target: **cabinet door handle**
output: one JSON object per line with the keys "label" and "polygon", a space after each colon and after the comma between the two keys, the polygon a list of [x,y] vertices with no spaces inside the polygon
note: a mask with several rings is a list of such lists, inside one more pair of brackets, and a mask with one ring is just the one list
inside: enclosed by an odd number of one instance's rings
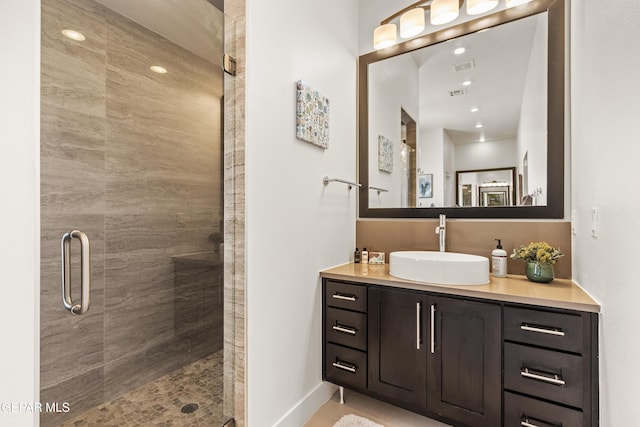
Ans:
{"label": "cabinet door handle", "polygon": [[421,325],[420,321],[421,307],[421,302],[417,302],[419,303],[416,303],[416,349],[420,351],[421,337]]}
{"label": "cabinet door handle", "polygon": [[554,385],[563,386],[567,383],[558,376],[559,375],[554,375],[553,377],[537,374],[530,372],[528,368],[525,368],[520,372],[522,377],[538,380],[549,383]]}
{"label": "cabinet door handle", "polygon": [[535,424],[530,423],[528,418],[527,418],[523,421],[521,421],[521,426],[524,427],[540,427]]}
{"label": "cabinet door handle", "polygon": [[521,330],[539,333],[557,336],[565,336],[565,332],[558,328],[536,326],[532,326],[527,324],[522,324],[520,328]]}
{"label": "cabinet door handle", "polygon": [[356,297],[353,295],[347,295],[336,293],[335,293],[331,296],[335,299],[350,301],[354,302],[356,301]]}
{"label": "cabinet door handle", "polygon": [[432,304],[430,308],[430,333],[431,337],[430,342],[430,350],[431,354],[435,354],[435,318],[436,308],[435,304]]}
{"label": "cabinet door handle", "polygon": [[356,335],[357,331],[355,328],[351,328],[338,324],[332,326],[332,329],[339,332],[348,334],[352,335]]}
{"label": "cabinet door handle", "polygon": [[346,362],[338,361],[331,364],[335,367],[339,369],[347,371],[352,373],[356,373],[357,369],[356,365],[347,364]]}

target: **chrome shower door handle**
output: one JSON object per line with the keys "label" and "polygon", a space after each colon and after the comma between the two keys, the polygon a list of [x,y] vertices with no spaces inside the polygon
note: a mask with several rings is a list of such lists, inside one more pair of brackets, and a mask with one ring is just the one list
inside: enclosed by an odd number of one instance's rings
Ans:
{"label": "chrome shower door handle", "polygon": [[[61,284],[62,288],[62,299],[64,308],[68,310],[73,314],[83,315],[89,310],[90,304],[90,290],[91,286],[90,261],[90,253],[89,240],[85,233],[77,230],[74,230],[63,235],[61,240],[62,270]],[[81,246],[80,271],[81,281],[81,300],[80,304],[74,304],[71,295],[71,277],[70,270],[71,264],[70,260],[71,242],[73,238],[79,239]]]}

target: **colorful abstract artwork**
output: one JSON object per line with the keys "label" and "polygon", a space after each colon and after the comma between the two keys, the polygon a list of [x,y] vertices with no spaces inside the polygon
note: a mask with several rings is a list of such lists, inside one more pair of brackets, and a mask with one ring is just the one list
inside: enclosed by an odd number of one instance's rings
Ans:
{"label": "colorful abstract artwork", "polygon": [[385,172],[392,173],[393,171],[393,142],[387,138],[382,135],[378,135],[378,169]]}
{"label": "colorful abstract artwork", "polygon": [[296,138],[313,144],[326,149],[328,148],[329,138],[329,100],[301,80],[296,83]]}

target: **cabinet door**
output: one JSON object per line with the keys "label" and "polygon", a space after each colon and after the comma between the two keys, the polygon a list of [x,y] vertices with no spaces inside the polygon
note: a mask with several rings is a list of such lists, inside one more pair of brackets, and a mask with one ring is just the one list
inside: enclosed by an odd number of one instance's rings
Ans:
{"label": "cabinet door", "polygon": [[474,427],[493,427],[501,425],[501,310],[500,305],[446,298],[431,297],[427,308],[430,316],[428,371],[429,376],[427,406],[429,410],[455,421]]}
{"label": "cabinet door", "polygon": [[369,363],[369,371],[368,386],[369,390],[398,404],[405,406],[424,409],[426,405],[426,295],[408,291],[370,288],[368,296],[369,327],[368,331],[369,341],[368,351]]}

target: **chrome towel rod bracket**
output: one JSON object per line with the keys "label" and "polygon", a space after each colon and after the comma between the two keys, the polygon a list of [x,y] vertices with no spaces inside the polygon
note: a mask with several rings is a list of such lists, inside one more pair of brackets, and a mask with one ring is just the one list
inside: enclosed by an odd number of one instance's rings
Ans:
{"label": "chrome towel rod bracket", "polygon": [[386,189],[373,186],[369,186],[369,189],[377,191],[378,196],[381,192],[386,192],[390,191]]}
{"label": "chrome towel rod bracket", "polygon": [[349,191],[353,186],[360,187],[363,185],[358,183],[336,178],[331,178],[331,179],[327,176],[326,175],[323,179],[323,183],[326,187],[330,182],[338,182],[343,183],[348,185]]}

